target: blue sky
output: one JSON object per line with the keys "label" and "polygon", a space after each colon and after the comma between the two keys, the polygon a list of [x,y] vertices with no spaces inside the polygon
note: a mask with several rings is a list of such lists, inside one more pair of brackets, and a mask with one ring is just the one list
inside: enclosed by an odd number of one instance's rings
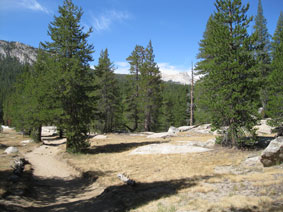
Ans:
{"label": "blue sky", "polygon": [[[150,38],[153,44],[156,61],[160,67],[161,71],[170,73],[188,71],[192,62],[196,62],[196,55],[198,52],[198,43],[202,37],[208,19],[215,9],[214,4],[215,0],[72,0],[76,5],[81,6],[84,12],[82,19],[82,25],[87,28],[91,26],[95,29],[88,41],[95,45],[94,61],[91,65],[97,64],[99,54],[102,49],[108,48],[111,61],[115,63],[117,70],[116,72],[127,73],[128,67],[126,60],[134,48],[136,44],[146,46]],[[58,5],[62,5],[63,0],[0,0],[0,40],[18,41],[38,48],[39,41],[49,41],[47,33],[48,24],[53,20],[53,16],[58,14]],[[262,0],[264,15],[267,20],[269,34],[273,35],[280,12],[283,11],[283,0]],[[249,15],[256,15],[258,0],[243,0],[243,4],[250,3]]]}

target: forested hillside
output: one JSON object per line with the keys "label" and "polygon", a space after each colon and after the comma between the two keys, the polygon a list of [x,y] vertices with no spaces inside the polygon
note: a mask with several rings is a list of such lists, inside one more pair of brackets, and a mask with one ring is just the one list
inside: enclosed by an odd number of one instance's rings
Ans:
{"label": "forested hillside", "polygon": [[[0,95],[1,121],[4,124],[3,113],[3,107],[6,102],[6,110],[9,111],[15,103],[9,105],[9,101],[5,99],[15,92],[20,83],[25,82],[24,77],[32,78],[32,76],[36,74],[36,67],[34,64],[34,55],[37,55],[37,49],[23,44],[12,42],[1,41],[1,45],[0,47],[2,54],[0,60],[0,86],[1,84]],[[167,82],[161,81],[160,88],[162,90],[159,115],[155,129],[158,131],[166,130],[171,126],[177,126],[186,125],[188,121],[189,86],[171,82]],[[111,122],[111,127],[106,128],[101,126],[106,122],[101,120],[106,116],[101,112],[92,120],[91,129],[96,131],[107,132],[116,131],[143,130],[143,124],[141,119],[139,122],[139,127],[133,129],[129,108],[129,98],[131,91],[130,87],[132,82],[130,75],[116,74],[113,73],[113,79],[116,83],[116,87],[114,96],[119,101],[114,104],[119,104],[119,110],[112,111],[116,117],[115,121]],[[101,72],[100,75],[97,66],[94,70],[90,70],[90,73],[94,73],[97,84],[102,78]],[[25,114],[21,115],[21,122],[17,126],[23,130],[25,125],[23,121]],[[10,124],[14,125],[12,119],[6,114],[5,124]],[[99,88],[108,82],[108,86],[112,85],[108,78],[101,82]],[[22,109],[18,108],[15,114],[19,112]],[[100,110],[106,107],[102,107],[100,102]],[[102,91],[97,91],[98,96]],[[102,71],[106,69],[103,67]],[[21,112],[24,113],[25,109]]]}
{"label": "forested hillside", "polygon": [[[87,132],[92,131],[106,133],[120,131],[158,131],[167,130],[170,125],[179,126],[188,124],[190,103],[189,86],[163,82],[161,72],[155,59],[155,53],[151,39],[146,46],[136,45],[125,60],[129,63],[129,74],[118,76],[114,74],[115,69],[108,49],[103,49],[93,70],[89,63],[93,61],[94,45],[88,42],[87,38],[93,33],[92,28],[87,31],[81,26],[82,9],[73,4],[72,0],[66,0],[59,8],[59,13],[49,25],[48,34],[52,40],[40,43],[40,48],[35,61],[34,57],[36,50],[19,43],[7,43],[1,41],[1,75],[1,104],[5,111],[1,110],[1,121],[8,122],[19,130],[25,131],[35,136],[36,140],[40,140],[41,126],[46,125],[56,125],[60,131],[60,136],[67,136],[67,149],[76,153],[87,146]],[[206,29],[199,44],[198,61],[196,65],[197,74],[201,76],[195,87],[194,97],[195,103],[191,105],[195,112],[194,123],[201,123],[210,122],[215,129],[227,128],[225,135],[218,138],[221,145],[238,146],[244,145],[247,141],[245,135],[253,129],[259,119],[269,117],[273,119],[273,124],[282,129],[282,37],[283,21],[281,12],[276,29],[271,41],[267,28],[260,0],[252,32],[248,30],[254,17],[248,17],[249,4],[245,5],[239,0],[217,0],[215,3],[216,9],[207,22]],[[247,142],[252,143],[256,142],[254,137]]]}

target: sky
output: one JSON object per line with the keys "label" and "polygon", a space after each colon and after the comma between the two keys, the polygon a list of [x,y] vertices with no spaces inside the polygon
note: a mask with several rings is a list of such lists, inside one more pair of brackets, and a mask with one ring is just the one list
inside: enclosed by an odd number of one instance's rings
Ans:
{"label": "sky", "polygon": [[[126,59],[134,49],[135,45],[147,46],[150,39],[152,42],[155,56],[155,60],[160,68],[161,72],[168,73],[184,72],[190,70],[192,64],[197,62],[196,56],[198,52],[199,42],[202,38],[208,18],[215,11],[214,0],[73,0],[74,4],[82,8],[84,13],[80,24],[87,29],[92,26],[93,32],[87,41],[95,46],[95,51],[93,55],[94,61],[90,63],[92,66],[97,64],[100,52],[108,47],[109,56],[116,68],[116,73],[128,73],[129,66]],[[16,41],[36,47],[38,47],[40,42],[50,41],[47,31],[49,23],[54,20],[54,15],[58,16],[58,6],[63,4],[63,0],[0,0],[0,40],[12,41]],[[283,0],[262,0],[264,15],[267,20],[267,28],[272,36],[275,30],[280,11],[283,11]],[[258,0],[242,0],[243,4],[250,4],[248,15],[255,16],[257,12]],[[250,32],[252,29],[253,23],[251,23]]]}

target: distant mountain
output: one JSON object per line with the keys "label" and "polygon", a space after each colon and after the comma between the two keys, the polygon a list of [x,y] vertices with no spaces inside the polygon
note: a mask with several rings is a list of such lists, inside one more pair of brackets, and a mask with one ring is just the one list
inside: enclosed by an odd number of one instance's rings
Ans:
{"label": "distant mountain", "polygon": [[174,74],[166,74],[168,73],[161,72],[162,80],[167,82],[170,81],[182,84],[191,84],[191,78],[189,74],[190,73],[185,72],[181,72]]}
{"label": "distant mountain", "polygon": [[28,45],[18,42],[11,42],[0,40],[0,57],[3,58],[11,57],[12,58],[16,58],[21,64],[27,63],[31,65],[36,61],[37,51],[37,49]]}
{"label": "distant mountain", "polygon": [[[38,49],[28,45],[18,42],[10,42],[2,40],[0,40],[0,58],[4,58],[8,57],[15,58],[22,64],[27,63],[31,65],[36,61],[37,53]],[[176,74],[161,72],[162,80],[166,82],[173,82],[181,84],[190,84],[191,82],[191,78],[188,72],[183,72],[175,73]]]}

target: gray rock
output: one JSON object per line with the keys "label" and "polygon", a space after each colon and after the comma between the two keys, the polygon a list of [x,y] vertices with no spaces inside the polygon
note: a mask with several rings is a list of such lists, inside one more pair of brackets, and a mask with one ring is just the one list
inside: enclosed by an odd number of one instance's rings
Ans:
{"label": "gray rock", "polygon": [[267,124],[268,120],[269,119],[264,119],[266,120],[261,120],[259,125],[254,126],[253,129],[255,129],[257,134],[272,134],[272,132],[275,127],[270,126]]}
{"label": "gray rock", "polygon": [[268,146],[262,153],[260,159],[261,163],[266,167],[274,165],[277,165],[283,162],[283,138],[282,136],[280,137],[275,138],[277,139],[272,140]]}
{"label": "gray rock", "polygon": [[260,157],[258,156],[254,156],[252,157],[248,157],[244,162],[243,160],[242,165],[247,166],[251,166],[252,167],[260,163]]}
{"label": "gray rock", "polygon": [[14,147],[10,146],[12,147],[8,147],[7,150],[6,148],[4,152],[7,154],[16,153],[18,152],[18,148]]}
{"label": "gray rock", "polygon": [[147,138],[161,138],[166,139],[164,138],[172,137],[174,134],[166,132],[161,132],[163,133],[155,133],[151,135],[148,135]]}
{"label": "gray rock", "polygon": [[179,131],[179,129],[174,127],[175,126],[171,126],[168,130],[168,133],[171,134],[177,134]]}
{"label": "gray rock", "polygon": [[180,132],[183,132],[188,131],[196,126],[182,126],[178,128]]}
{"label": "gray rock", "polygon": [[106,139],[108,137],[105,135],[97,135],[92,139],[99,139],[97,140],[102,139]]}
{"label": "gray rock", "polygon": [[21,141],[21,144],[25,145],[33,142],[33,140],[23,140],[25,141]]}

